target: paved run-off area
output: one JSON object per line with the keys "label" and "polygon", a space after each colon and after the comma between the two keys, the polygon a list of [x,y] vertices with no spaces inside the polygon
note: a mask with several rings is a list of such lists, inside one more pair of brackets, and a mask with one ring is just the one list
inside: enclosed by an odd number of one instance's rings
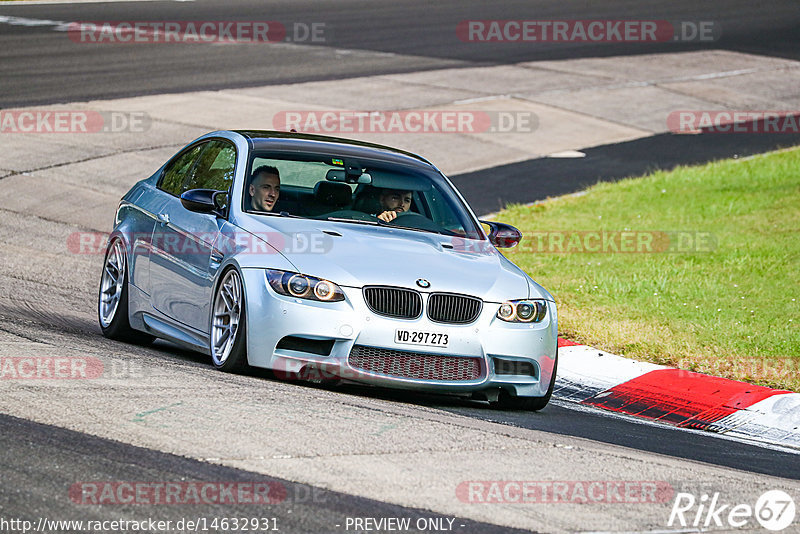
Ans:
{"label": "paved run-off area", "polygon": [[664,132],[669,112],[685,109],[792,109],[800,105],[800,64],[791,61],[715,51],[637,57],[551,61],[450,71],[446,70],[269,87],[143,97],[42,107],[46,110],[79,110],[147,113],[149,127],[143,132],[80,134],[3,134],[0,158],[0,356],[98,358],[105,368],[102,377],[84,380],[3,380],[0,410],[8,414],[158,450],[390,502],[505,525],[556,532],[666,529],[672,502],[535,505],[509,503],[475,504],[456,492],[467,481],[658,481],[691,494],[720,491],[727,503],[753,503],[765,491],[778,488],[800,496],[799,482],[744,472],[450,414],[420,406],[273,381],[261,376],[226,375],[212,371],[204,357],[161,345],[146,349],[108,341],[100,336],[93,309],[102,256],[69,252],[67,242],[77,231],[109,231],[118,199],[135,181],[150,174],[183,144],[206,131],[222,128],[270,128],[277,113],[295,110],[412,110],[533,111],[539,122],[533,133],[433,134],[352,134],[357,137],[419,152],[452,174]]}

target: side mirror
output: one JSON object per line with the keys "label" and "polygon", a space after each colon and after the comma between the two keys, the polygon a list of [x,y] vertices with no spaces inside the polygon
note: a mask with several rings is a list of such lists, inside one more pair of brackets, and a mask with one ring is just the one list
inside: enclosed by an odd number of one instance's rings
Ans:
{"label": "side mirror", "polygon": [[513,226],[503,223],[481,220],[480,222],[490,227],[490,231],[488,237],[492,244],[499,248],[511,248],[517,245],[523,237],[521,232]]}
{"label": "side mirror", "polygon": [[210,189],[192,189],[184,192],[180,197],[182,205],[189,211],[200,213],[213,214],[219,217],[223,217],[225,208],[227,204],[227,192]]}

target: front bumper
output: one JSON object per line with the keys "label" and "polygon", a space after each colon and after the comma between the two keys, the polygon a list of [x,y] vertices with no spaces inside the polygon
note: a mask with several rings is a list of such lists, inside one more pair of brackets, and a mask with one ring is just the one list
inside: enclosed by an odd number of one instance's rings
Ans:
{"label": "front bumper", "polygon": [[[518,396],[537,397],[546,394],[554,368],[557,348],[557,317],[555,303],[549,302],[548,315],[541,323],[531,324],[506,323],[496,318],[498,303],[485,303],[477,320],[467,325],[442,324],[431,321],[425,313],[413,320],[395,319],[378,315],[368,309],[360,288],[343,287],[346,301],[325,303],[280,296],[267,286],[263,269],[242,269],[246,289],[248,360],[250,365],[272,369],[279,376],[289,378],[300,376],[310,369],[324,376],[335,376],[348,381],[385,387],[462,394],[501,389]],[[442,333],[448,336],[447,348],[395,343],[396,329]],[[402,356],[386,365],[363,365],[363,359],[349,358],[355,347],[378,349],[366,351],[390,359],[395,355]],[[289,336],[293,341],[312,340],[313,349],[305,349],[302,343],[280,342]],[[427,307],[427,294],[423,294],[423,305]],[[469,367],[475,372],[460,372]]]}

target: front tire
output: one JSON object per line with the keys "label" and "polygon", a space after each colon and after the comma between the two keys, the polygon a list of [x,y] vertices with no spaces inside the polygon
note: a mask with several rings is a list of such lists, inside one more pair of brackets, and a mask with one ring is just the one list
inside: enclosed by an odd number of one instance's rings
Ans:
{"label": "front tire", "polygon": [[155,340],[154,336],[135,330],[130,326],[128,314],[128,276],[125,243],[119,238],[115,238],[109,245],[105,257],[98,298],[98,317],[103,335],[107,338],[141,344],[148,344]]}
{"label": "front tire", "polygon": [[230,372],[241,370],[247,366],[245,301],[241,275],[235,268],[231,268],[224,272],[216,289],[212,310],[210,345],[213,365],[219,370]]}
{"label": "front tire", "polygon": [[501,390],[496,401],[491,406],[498,409],[513,410],[538,411],[546,407],[550,400],[554,389],[556,378],[558,362],[558,350],[556,350],[556,356],[552,374],[548,389],[545,395],[541,397],[520,397],[512,395],[505,390]]}

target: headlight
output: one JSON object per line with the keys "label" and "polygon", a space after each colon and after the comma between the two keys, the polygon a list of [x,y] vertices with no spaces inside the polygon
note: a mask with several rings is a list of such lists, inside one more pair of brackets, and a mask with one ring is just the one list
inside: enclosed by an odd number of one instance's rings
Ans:
{"label": "headlight", "polygon": [[266,274],[269,285],[278,293],[285,296],[325,302],[332,302],[344,300],[344,295],[340,287],[332,282],[314,277],[298,273],[277,270],[267,269]]}
{"label": "headlight", "polygon": [[499,308],[497,313],[497,317],[502,320],[507,322],[536,323],[543,321],[547,314],[547,305],[545,300],[516,300],[503,303]]}
{"label": "headlight", "polygon": [[290,277],[286,286],[290,295],[301,298],[306,297],[309,293],[311,288],[311,284],[308,278],[300,274],[296,274]]}

